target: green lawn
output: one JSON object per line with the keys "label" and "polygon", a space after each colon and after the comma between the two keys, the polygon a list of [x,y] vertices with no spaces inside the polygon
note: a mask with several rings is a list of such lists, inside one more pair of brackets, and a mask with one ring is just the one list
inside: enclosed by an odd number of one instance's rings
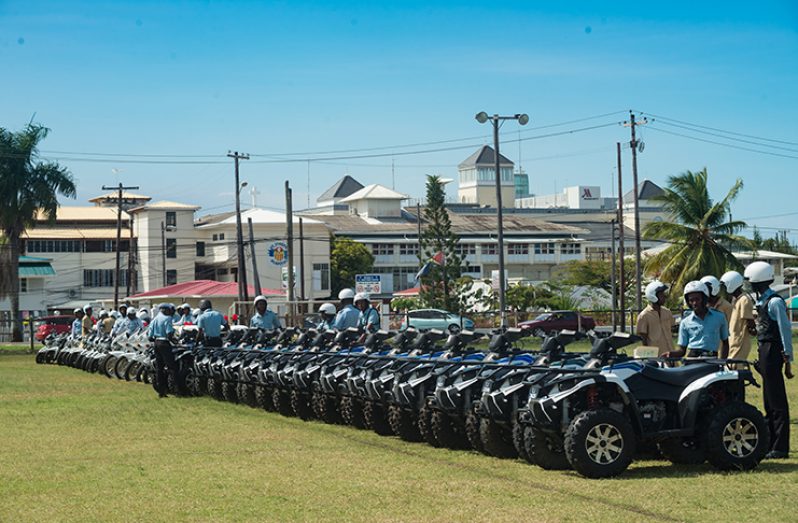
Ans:
{"label": "green lawn", "polygon": [[[7,442],[0,451],[0,521],[284,521],[288,520],[397,521],[794,521],[798,459],[765,463],[751,473],[717,473],[708,466],[678,467],[659,461],[637,461],[622,477],[612,480],[590,481],[570,472],[547,472],[518,461],[505,461],[468,452],[440,450],[345,427],[298,420],[205,398],[158,400],[149,386],[112,380],[69,368],[35,365],[32,355],[0,354],[0,440]],[[788,385],[794,413],[798,407],[798,379]],[[798,450],[798,430],[793,430],[793,449]],[[759,391],[754,389],[751,400],[760,405]]]}

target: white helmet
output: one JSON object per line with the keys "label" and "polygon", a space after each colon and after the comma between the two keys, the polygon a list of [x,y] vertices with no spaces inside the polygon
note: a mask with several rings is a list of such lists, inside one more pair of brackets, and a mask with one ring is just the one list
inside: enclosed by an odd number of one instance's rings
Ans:
{"label": "white helmet", "polygon": [[76,308],[73,310],[73,314],[77,315],[78,314],[83,312],[84,311],[80,308]]}
{"label": "white helmet", "polygon": [[149,319],[150,315],[148,311],[145,309],[141,309],[137,314],[138,317],[143,320],[145,319]]}
{"label": "white helmet", "polygon": [[328,303],[323,303],[319,308],[319,312],[323,314],[331,315],[335,315],[337,311],[335,305],[331,303],[327,302]]}
{"label": "white helmet", "polygon": [[108,317],[108,313],[105,309],[101,309],[103,310],[100,310],[99,315],[100,318],[104,318]]}
{"label": "white helmet", "polygon": [[773,268],[769,263],[762,261],[754,261],[745,268],[744,275],[745,280],[747,280],[752,283],[757,283],[772,282],[774,279],[774,272]]}
{"label": "white helmet", "polygon": [[645,295],[649,302],[654,303],[658,302],[657,294],[660,290],[665,291],[669,287],[660,281],[655,279],[646,286],[645,291]]}
{"label": "white helmet", "polygon": [[719,296],[721,288],[720,286],[720,282],[715,276],[709,275],[701,278],[700,282],[710,287],[710,294],[712,297]]}
{"label": "white helmet", "polygon": [[197,317],[202,313],[201,309],[197,308],[195,308],[191,310],[192,315],[196,317]]}
{"label": "white helmet", "polygon": [[118,313],[120,312],[113,310],[115,311],[111,311],[110,316],[117,320],[121,318],[121,313]]}
{"label": "white helmet", "polygon": [[83,311],[86,312],[87,312],[92,309],[92,305],[90,304],[86,304],[85,306],[84,304]]}
{"label": "white helmet", "polygon": [[132,315],[130,314],[136,315],[138,311],[133,307],[128,307],[126,311],[126,315]]}
{"label": "white helmet", "polygon": [[744,282],[744,278],[739,272],[735,271],[728,271],[722,275],[720,279],[721,283],[725,286],[726,290],[729,294],[733,293],[742,286]]}
{"label": "white helmet", "polygon": [[683,293],[686,299],[688,294],[700,292],[709,297],[709,290],[706,284],[699,281],[690,281],[685,285]]}
{"label": "white helmet", "polygon": [[354,303],[356,303],[360,301],[369,301],[369,295],[366,293],[357,293],[354,297]]}
{"label": "white helmet", "polygon": [[182,303],[178,308],[178,309],[183,310],[188,309],[190,312],[191,308],[190,305],[187,303]]}
{"label": "white helmet", "polygon": [[259,296],[255,297],[253,304],[256,305],[257,305],[259,301],[263,301],[264,303],[268,303],[267,299],[266,297],[262,295],[257,295]]}
{"label": "white helmet", "polygon": [[351,299],[355,298],[355,294],[353,290],[350,288],[345,288],[340,291],[338,295],[338,299],[341,300],[347,299]]}

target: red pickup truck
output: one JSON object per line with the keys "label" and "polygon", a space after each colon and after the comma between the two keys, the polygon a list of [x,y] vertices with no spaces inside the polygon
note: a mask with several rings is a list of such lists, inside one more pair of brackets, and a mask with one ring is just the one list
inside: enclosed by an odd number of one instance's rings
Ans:
{"label": "red pickup truck", "polygon": [[595,328],[595,321],[590,317],[581,315],[574,311],[554,311],[541,314],[532,320],[518,323],[519,328],[531,330],[533,335],[540,336],[556,331],[566,330],[581,331],[588,331]]}

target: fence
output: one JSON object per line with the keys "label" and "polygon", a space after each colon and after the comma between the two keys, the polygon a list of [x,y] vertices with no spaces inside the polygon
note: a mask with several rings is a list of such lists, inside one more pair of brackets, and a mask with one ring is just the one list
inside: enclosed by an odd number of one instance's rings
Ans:
{"label": "fence", "polygon": [[[35,338],[35,332],[41,320],[31,319],[25,319],[22,323],[22,330],[23,342],[30,343],[30,349],[34,351],[36,341]],[[0,343],[7,343],[12,342],[13,321],[5,319],[0,321]]]}

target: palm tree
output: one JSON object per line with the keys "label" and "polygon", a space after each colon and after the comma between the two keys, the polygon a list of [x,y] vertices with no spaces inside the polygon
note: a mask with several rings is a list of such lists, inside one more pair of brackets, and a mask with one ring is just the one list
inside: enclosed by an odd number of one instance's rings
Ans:
{"label": "palm tree", "polygon": [[20,237],[25,230],[34,226],[36,218],[40,212],[50,220],[55,220],[58,203],[57,194],[75,198],[76,190],[74,181],[68,170],[54,162],[38,161],[38,145],[47,135],[50,129],[31,123],[16,133],[0,127],[0,227],[4,240],[0,245],[0,297],[10,297],[11,304],[12,336],[13,341],[22,341],[21,321],[19,307],[19,258],[21,251]]}
{"label": "palm tree", "polygon": [[739,248],[754,250],[751,240],[736,234],[747,226],[743,221],[730,221],[730,204],[737,196],[743,186],[742,180],[738,179],[722,200],[716,203],[710,198],[707,186],[708,173],[706,168],[697,172],[687,171],[679,175],[669,177],[667,190],[655,199],[660,201],[670,220],[650,223],[643,229],[643,238],[667,241],[671,245],[647,260],[645,269],[647,273],[657,275],[663,281],[670,282],[675,289],[682,289],[685,283],[710,274],[718,276],[729,270],[742,268],[742,264],[735,258],[730,249]]}

